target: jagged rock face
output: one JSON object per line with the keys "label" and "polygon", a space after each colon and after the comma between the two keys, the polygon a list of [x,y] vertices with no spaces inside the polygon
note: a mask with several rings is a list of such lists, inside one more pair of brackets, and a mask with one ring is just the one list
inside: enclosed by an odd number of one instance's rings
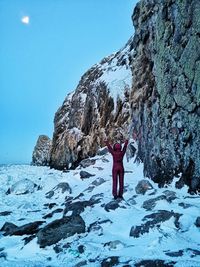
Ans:
{"label": "jagged rock face", "polygon": [[59,169],[74,167],[83,159],[96,154],[97,150],[102,146],[105,135],[113,140],[119,138],[120,134],[128,131],[129,121],[130,116],[129,109],[129,95],[132,82],[132,76],[130,66],[130,62],[131,46],[132,40],[129,40],[125,47],[117,53],[103,59],[100,63],[95,65],[83,75],[75,91],[67,96],[63,104],[58,110],[55,115],[54,124],[54,130],[50,166]]}
{"label": "jagged rock face", "polygon": [[36,145],[33,152],[32,159],[32,163],[30,164],[40,166],[45,166],[49,165],[50,157],[51,146],[52,144],[51,140],[48,136],[44,135],[40,135],[38,138]]}
{"label": "jagged rock face", "polygon": [[132,17],[135,28],[135,33],[133,44],[135,51],[134,57],[132,61],[133,79],[133,86],[130,99],[132,114],[132,127],[134,135],[138,141],[138,156],[144,163],[144,174],[162,185],[172,180],[175,174],[182,173],[181,179],[180,183],[189,185],[192,190],[198,189],[200,182],[200,151],[199,147],[200,141],[200,15],[200,1],[196,0],[170,0],[166,1],[154,0],[142,0],[137,4]]}

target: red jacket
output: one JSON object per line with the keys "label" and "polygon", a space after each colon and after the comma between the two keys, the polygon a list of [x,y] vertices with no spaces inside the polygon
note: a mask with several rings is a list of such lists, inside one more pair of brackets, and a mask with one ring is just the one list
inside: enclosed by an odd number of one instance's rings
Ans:
{"label": "red jacket", "polygon": [[126,140],[124,146],[122,150],[119,148],[115,150],[109,143],[108,141],[105,141],[106,144],[110,153],[112,154],[113,158],[113,168],[115,168],[115,167],[120,165],[123,166],[123,158],[125,154],[127,148],[128,142],[128,140]]}

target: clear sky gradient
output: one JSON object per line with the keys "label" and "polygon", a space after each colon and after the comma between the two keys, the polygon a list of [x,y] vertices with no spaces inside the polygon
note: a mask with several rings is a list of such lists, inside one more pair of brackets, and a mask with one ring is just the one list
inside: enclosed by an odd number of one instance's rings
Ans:
{"label": "clear sky gradient", "polygon": [[[39,135],[46,134],[51,138],[53,133],[53,121],[55,112],[62,103],[67,94],[75,89],[81,77],[86,70],[106,56],[116,51],[122,47],[133,33],[134,29],[132,25],[131,16],[137,0],[0,0],[0,124],[0,164],[17,163],[30,163],[34,146]],[[30,24],[24,24],[21,20],[23,16],[30,16]]]}

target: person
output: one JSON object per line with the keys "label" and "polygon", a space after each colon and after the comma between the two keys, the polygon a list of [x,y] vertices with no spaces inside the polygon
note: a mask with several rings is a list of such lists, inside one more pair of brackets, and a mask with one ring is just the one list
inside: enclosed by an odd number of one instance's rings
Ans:
{"label": "person", "polygon": [[[124,179],[124,173],[123,158],[125,154],[127,148],[128,142],[126,139],[123,149],[120,143],[115,143],[113,147],[112,147],[108,141],[109,140],[105,140],[105,144],[106,144],[109,151],[112,154],[113,160],[112,177],[113,181],[112,192],[114,199],[121,198],[123,199],[123,195]],[[118,185],[118,180],[119,182],[119,190],[117,193]]]}

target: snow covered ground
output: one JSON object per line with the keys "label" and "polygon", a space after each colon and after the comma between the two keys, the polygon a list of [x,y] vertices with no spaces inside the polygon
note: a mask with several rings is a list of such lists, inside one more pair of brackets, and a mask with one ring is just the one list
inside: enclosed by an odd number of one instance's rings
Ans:
{"label": "snow covered ground", "polygon": [[[142,170],[143,166],[134,164],[132,159],[128,162],[124,159],[125,171],[125,187],[124,200],[113,201],[111,193],[112,180],[111,176],[112,160],[110,155],[101,156],[97,156],[91,159],[96,160],[95,164],[85,168],[79,167],[75,170],[64,172],[51,169],[47,167],[39,167],[23,165],[4,166],[0,167],[0,179],[1,183],[0,192],[0,229],[7,221],[19,226],[36,221],[45,221],[41,228],[53,221],[63,217],[63,211],[70,196],[73,202],[89,200],[93,195],[95,199],[99,198],[99,202],[92,206],[88,206],[79,214],[85,222],[86,228],[85,233],[77,234],[62,240],[55,244],[41,248],[37,242],[37,235],[25,245],[23,239],[29,235],[18,236],[14,235],[5,236],[0,231],[0,266],[10,267],[27,266],[53,266],[67,267],[78,266],[171,266],[194,267],[200,266],[200,235],[199,228],[194,224],[200,213],[199,197],[188,195],[186,186],[180,190],[175,188],[174,183],[166,188],[161,188],[149,180],[153,187],[144,194],[136,194],[135,188],[139,181],[144,179]],[[174,215],[162,222],[157,223],[151,227],[147,233],[139,233],[137,238],[129,235],[132,228],[153,221],[153,215],[161,210],[172,212],[180,214],[177,224]],[[142,264],[134,265],[143,260],[160,260],[160,265],[153,264],[149,265]],[[62,190],[55,187],[61,183],[68,183],[71,188],[72,192]],[[86,171],[95,175],[88,178],[80,179],[80,171]],[[149,202],[143,205],[144,201],[156,198],[160,196],[165,196]],[[70,216],[72,212],[68,211],[64,216]],[[50,216],[44,216],[58,209]],[[148,227],[148,223],[139,230]],[[146,215],[150,215],[146,219],[142,220]],[[24,180],[18,184],[14,183]]]}

